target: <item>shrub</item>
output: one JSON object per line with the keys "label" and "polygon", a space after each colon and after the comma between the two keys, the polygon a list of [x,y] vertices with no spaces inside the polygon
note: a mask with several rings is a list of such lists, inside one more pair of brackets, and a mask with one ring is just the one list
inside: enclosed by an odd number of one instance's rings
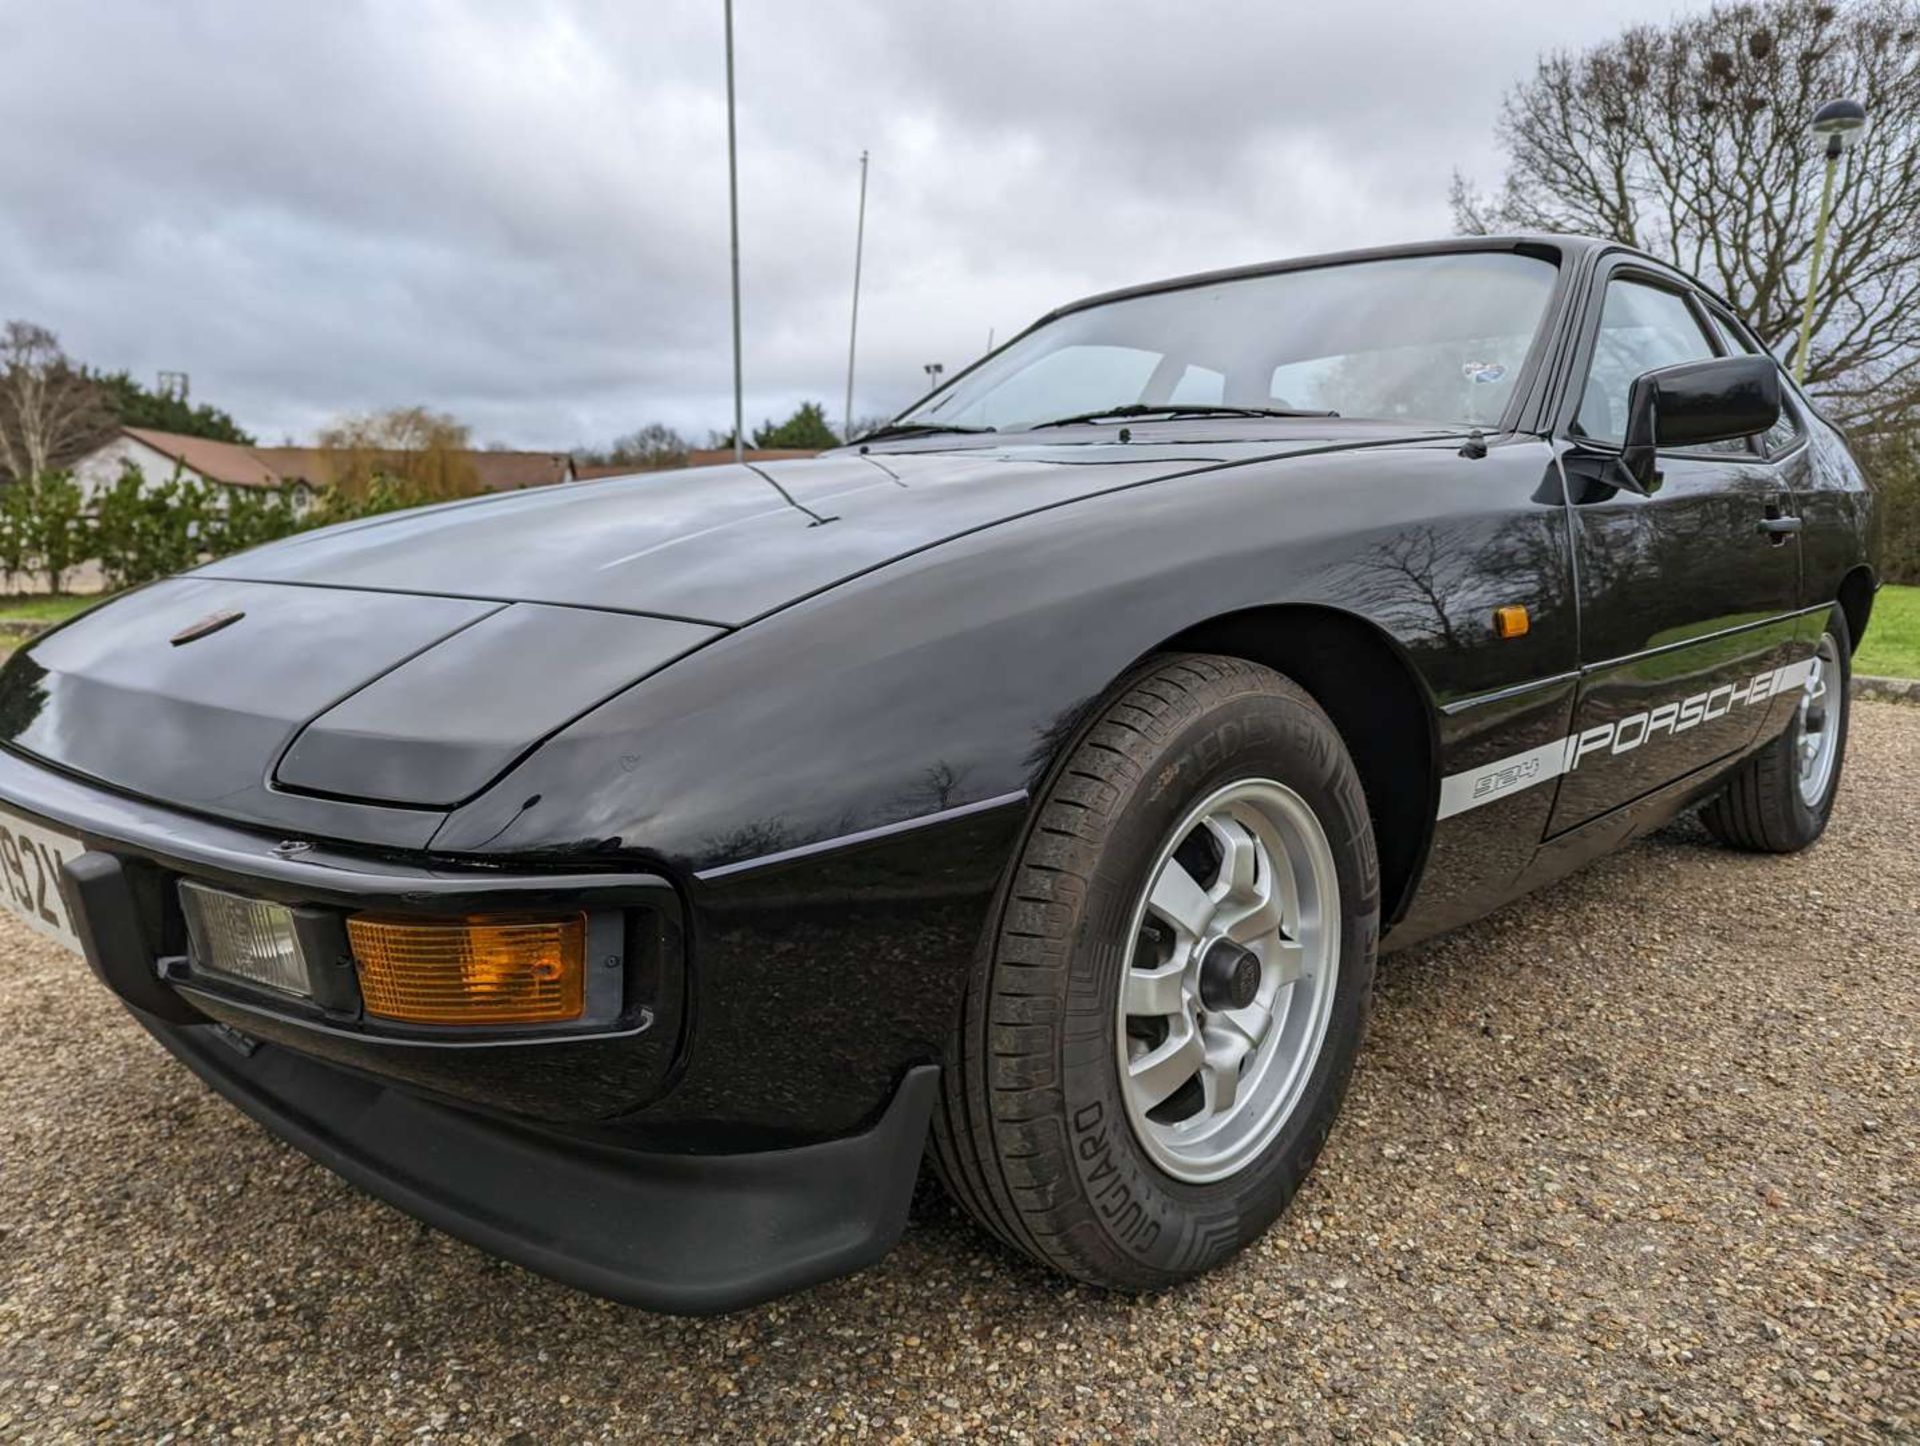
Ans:
{"label": "shrub", "polygon": [[333,524],[424,505],[443,498],[432,497],[421,485],[402,478],[379,475],[371,479],[363,489],[355,493],[336,488],[321,492],[300,524],[302,529]]}
{"label": "shrub", "polygon": [[296,511],[290,491],[222,487],[176,472],[164,481],[149,483],[137,465],[127,463],[118,478],[87,506],[80,488],[67,474],[55,473],[0,487],[0,572],[45,572],[51,592],[59,592],[65,571],[90,559],[98,559],[110,587],[119,589],[175,574],[211,560],[315,527],[418,506],[434,500],[420,483],[377,475],[356,495],[336,489],[321,492],[304,516]]}
{"label": "shrub", "polygon": [[49,593],[60,593],[66,571],[92,556],[91,528],[80,487],[66,473],[50,472],[8,486],[0,500],[0,557],[9,572],[37,571],[46,573]]}
{"label": "shrub", "polygon": [[116,482],[97,496],[93,513],[94,551],[112,588],[131,586],[180,571],[199,563],[215,501],[212,487],[178,473],[163,482],[148,485],[137,465],[126,464]]}
{"label": "shrub", "polygon": [[1881,574],[1883,581],[1920,585],[1920,434],[1893,434],[1859,446],[1859,461],[1877,491],[1883,528]]}
{"label": "shrub", "polygon": [[0,569],[9,577],[28,571],[34,564],[28,499],[23,485],[15,483],[0,489]]}
{"label": "shrub", "polygon": [[205,520],[200,549],[211,557],[221,557],[287,536],[309,524],[297,514],[288,490],[236,489],[227,490],[223,505],[212,508]]}
{"label": "shrub", "polygon": [[[418,505],[428,500],[417,486],[377,477],[360,496],[324,491],[305,515],[298,514],[289,491],[221,487],[176,473],[161,483],[147,483],[138,466],[128,463],[115,483],[97,497],[91,519],[91,548],[113,588],[122,588],[162,577],[317,526]],[[18,569],[5,529],[0,526],[0,565]],[[29,550],[26,561],[39,556]]]}

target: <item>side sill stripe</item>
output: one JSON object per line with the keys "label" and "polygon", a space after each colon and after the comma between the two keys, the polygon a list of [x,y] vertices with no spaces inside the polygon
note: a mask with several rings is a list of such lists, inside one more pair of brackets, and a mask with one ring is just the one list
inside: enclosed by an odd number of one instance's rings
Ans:
{"label": "side sill stripe", "polygon": [[953,807],[933,813],[891,823],[745,860],[696,871],[693,877],[703,882],[864,843],[1003,807],[1027,803],[1029,795],[1025,789]]}
{"label": "side sill stripe", "polygon": [[1513,755],[1486,766],[1449,776],[1442,783],[1437,818],[1444,819],[1557,778],[1566,771],[1566,758],[1577,743],[1577,735],[1570,735],[1537,748]]}
{"label": "side sill stripe", "polygon": [[[1577,769],[1584,758],[1603,749],[1612,754],[1634,751],[1659,731],[1680,732],[1728,712],[1736,705],[1763,702],[1808,683],[1815,662],[1812,657],[1780,667],[1748,683],[1718,686],[1708,692],[1592,728],[1443,779],[1436,819],[1443,820],[1553,780]],[[1685,706],[1698,703],[1700,711],[1691,722],[1686,721]],[[1636,720],[1641,725],[1629,744],[1623,736]],[[1714,712],[1714,699],[1725,694],[1725,706]]]}

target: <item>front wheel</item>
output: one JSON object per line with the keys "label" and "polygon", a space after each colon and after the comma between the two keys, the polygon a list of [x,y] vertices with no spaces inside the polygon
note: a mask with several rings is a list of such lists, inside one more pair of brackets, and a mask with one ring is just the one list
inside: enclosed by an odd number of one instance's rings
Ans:
{"label": "front wheel", "polygon": [[935,1161],[951,1194],[994,1234],[1044,1263],[1095,1285],[1136,1290],[1162,1287],[1209,1269],[1259,1234],[1285,1206],[1318,1153],[1340,1103],[1363,1030],[1373,977],[1379,894],[1374,842],[1361,784],[1336,729],[1308,694],[1272,670],[1234,658],[1186,655],[1160,661],[1126,683],[1074,745],[1047,785],[968,992],[935,1120]]}
{"label": "front wheel", "polygon": [[1725,790],[1701,811],[1702,822],[1722,844],[1745,851],[1787,853],[1805,849],[1821,836],[1831,815],[1844,761],[1850,705],[1850,637],[1843,611],[1835,608],[1817,645],[1795,712],[1784,732],[1737,768]]}

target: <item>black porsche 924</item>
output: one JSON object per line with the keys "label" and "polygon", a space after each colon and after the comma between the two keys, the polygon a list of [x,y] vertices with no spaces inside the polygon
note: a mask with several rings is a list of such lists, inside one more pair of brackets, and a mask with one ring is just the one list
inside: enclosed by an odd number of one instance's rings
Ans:
{"label": "black porsche 924", "polygon": [[71,945],[169,1051],[266,1127],[375,1194],[471,1242],[586,1289],[666,1311],[727,1310],[863,1266],[896,1241],[924,1152],[970,1214],[1009,1245],[1088,1283],[1145,1291],[1206,1271],[1259,1234],[1284,1207],[1326,1138],[1359,1049],[1377,955],[1470,920],[1691,807],[1733,848],[1796,851],[1821,836],[1845,756],[1849,659],[1875,597],[1873,497],[1839,437],[1721,300],[1649,256],[1589,239],[1455,240],[1188,276],[1067,305],[937,390],[879,434],[816,459],[610,479],[454,503],[305,534],[119,597],[20,650],[0,675],[0,893],[23,918]]}

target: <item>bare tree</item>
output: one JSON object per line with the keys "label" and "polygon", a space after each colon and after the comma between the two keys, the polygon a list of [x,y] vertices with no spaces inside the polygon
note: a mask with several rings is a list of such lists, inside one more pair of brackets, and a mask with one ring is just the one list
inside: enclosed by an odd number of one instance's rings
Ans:
{"label": "bare tree", "polygon": [[1717,6],[1662,27],[1640,26],[1586,52],[1550,54],[1505,100],[1496,131],[1509,167],[1498,193],[1486,197],[1456,172],[1452,198],[1457,227],[1468,234],[1514,229],[1576,231],[1615,238],[1669,259],[1721,292],[1784,360],[1791,353],[1800,317],[1824,161],[1807,128],[1814,111],[1827,100],[1848,96],[1866,103],[1873,129],[1840,166],[1826,268],[1820,279],[1807,379],[1834,419],[1869,433],[1920,425],[1920,5],[1913,0],[1762,0]]}
{"label": "bare tree", "polygon": [[1357,576],[1367,578],[1366,592],[1373,614],[1394,617],[1408,632],[1431,636],[1450,652],[1460,651],[1463,641],[1455,624],[1456,610],[1450,601],[1469,576],[1474,558],[1435,526],[1428,525],[1402,532],[1372,548]]}
{"label": "bare tree", "polygon": [[577,462],[629,466],[639,469],[674,467],[685,464],[692,447],[684,436],[666,424],[651,422],[614,440],[606,449],[596,451],[579,450],[574,454]]}
{"label": "bare tree", "polygon": [[376,477],[403,482],[429,497],[463,496],[475,490],[476,472],[471,456],[470,429],[452,416],[414,405],[369,415],[343,417],[319,434],[318,445],[334,453],[330,476],[326,480],[350,496],[361,496]]}
{"label": "bare tree", "polygon": [[115,422],[102,390],[85,370],[69,360],[53,332],[30,322],[13,320],[0,333],[0,471],[12,480],[31,480],[71,462],[109,435]]}

